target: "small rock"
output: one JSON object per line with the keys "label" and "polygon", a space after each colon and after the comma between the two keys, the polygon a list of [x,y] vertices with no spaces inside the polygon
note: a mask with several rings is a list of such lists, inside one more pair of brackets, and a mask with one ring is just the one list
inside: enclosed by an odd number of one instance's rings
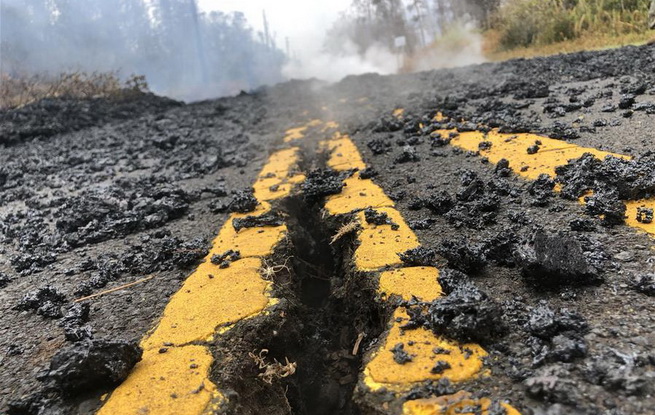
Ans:
{"label": "small rock", "polygon": [[617,260],[624,262],[632,262],[634,259],[634,255],[630,252],[626,251],[622,251],[614,256]]}

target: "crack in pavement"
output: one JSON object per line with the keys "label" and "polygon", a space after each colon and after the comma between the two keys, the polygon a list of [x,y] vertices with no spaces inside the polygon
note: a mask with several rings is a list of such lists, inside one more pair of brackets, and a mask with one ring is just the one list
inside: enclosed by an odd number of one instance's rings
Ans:
{"label": "crack in pavement", "polygon": [[[258,205],[254,212],[232,214],[221,229],[208,256],[171,299],[157,325],[142,341],[144,356],[127,380],[112,393],[98,413],[102,415],[145,412],[161,414],[215,412],[229,404],[229,399],[220,390],[222,385],[212,382],[211,368],[216,365],[210,343],[218,336],[224,336],[239,322],[263,315],[281,300],[273,297],[273,284],[261,272],[265,260],[288,235],[287,225],[234,230],[232,219],[271,213],[271,201],[288,198],[294,187],[306,177],[293,171],[299,163],[300,148],[281,149],[271,155],[253,186]],[[360,178],[358,171],[366,168],[355,145],[348,136],[335,132],[331,138],[320,143],[319,152],[328,152],[327,166],[337,171],[355,171],[353,175],[344,180],[343,192],[326,197],[324,208],[328,218],[354,214],[361,225],[356,237],[358,242],[351,259],[357,272],[343,279],[356,278],[360,272],[379,281],[377,291],[385,305],[391,297],[399,296],[406,299],[417,297],[430,301],[442,295],[437,269],[432,267],[401,267],[400,253],[419,247],[420,243],[384,191],[371,180]],[[367,362],[361,374],[367,393],[374,393],[383,389],[400,393],[423,381],[445,378],[457,383],[488,373],[482,370],[486,352],[477,344],[460,344],[423,329],[405,333],[401,327],[409,318],[403,307],[397,307],[387,323],[387,330],[379,339],[379,344],[368,353]],[[324,134],[337,128],[337,124],[313,120],[304,126],[289,130],[283,141],[288,144],[303,139],[311,127]],[[479,406],[485,414],[490,400],[474,400],[466,393],[453,396],[446,404],[442,400],[439,407],[447,409],[464,408],[465,403]],[[404,341],[412,358],[411,364],[401,366],[393,361],[394,357],[389,345]],[[242,256],[223,269],[212,263],[211,257],[231,249],[240,251]],[[372,207],[389,218],[389,225],[367,224],[364,211]],[[332,295],[328,287],[309,286],[311,290],[329,290],[321,294],[306,292],[306,301],[313,301],[316,307]],[[418,414],[418,409],[435,402],[410,402],[403,403],[403,413]],[[447,368],[438,373],[430,370],[437,358],[448,362]],[[449,351],[447,356],[435,357],[433,352],[436,348]],[[509,414],[519,413],[506,403],[501,403]]]}

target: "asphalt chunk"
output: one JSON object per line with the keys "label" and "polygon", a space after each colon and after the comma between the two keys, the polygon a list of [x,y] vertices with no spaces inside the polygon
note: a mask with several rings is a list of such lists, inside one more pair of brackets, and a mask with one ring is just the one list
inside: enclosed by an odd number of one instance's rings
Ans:
{"label": "asphalt chunk", "polygon": [[583,250],[582,244],[576,239],[569,235],[549,234],[543,231],[537,231],[534,235],[531,243],[517,246],[516,252],[516,264],[520,267],[523,277],[529,282],[537,286],[547,288],[555,288],[568,285],[583,285],[599,283],[602,279],[599,271]]}
{"label": "asphalt chunk", "polygon": [[360,178],[365,179],[369,179],[375,177],[379,175],[378,171],[370,167],[368,167],[360,171]]}
{"label": "asphalt chunk", "polygon": [[636,216],[636,220],[641,223],[645,224],[649,224],[653,222],[654,214],[654,209],[650,208],[640,207],[638,207]]}
{"label": "asphalt chunk", "polygon": [[47,318],[56,319],[61,318],[63,314],[61,309],[67,300],[65,295],[58,289],[52,286],[48,285],[36,290],[28,292],[15,307],[18,310],[28,311],[26,310],[36,311],[36,313]]}
{"label": "asphalt chunk", "polygon": [[437,363],[432,367],[431,372],[431,373],[436,374],[440,374],[449,369],[451,369],[451,365],[448,362],[444,361],[437,361]]}
{"label": "asphalt chunk", "polygon": [[411,355],[410,355],[405,351],[403,343],[397,343],[391,350],[393,354],[394,360],[397,363],[401,365],[411,362],[413,360]]}
{"label": "asphalt chunk", "polygon": [[384,154],[391,151],[391,145],[388,141],[380,139],[373,139],[367,143],[367,145],[374,155],[379,155]]}
{"label": "asphalt chunk", "polygon": [[468,285],[472,283],[470,277],[466,274],[460,271],[454,269],[448,268],[442,268],[439,273],[438,281],[443,290],[444,294],[449,294],[453,292],[458,286],[463,286]]}
{"label": "asphalt chunk", "polygon": [[84,324],[89,321],[90,307],[89,303],[75,303],[67,308],[66,312],[60,321],[59,324],[64,330],[66,340],[73,342],[75,342],[93,338],[93,332],[90,326],[85,326]]}
{"label": "asphalt chunk", "polygon": [[394,159],[394,163],[397,164],[416,162],[420,160],[420,158],[417,152],[415,147],[409,145],[405,145],[402,150],[400,154]]}
{"label": "asphalt chunk", "polygon": [[592,358],[586,366],[584,373],[587,380],[591,383],[602,386],[605,389],[612,392],[622,392],[629,396],[639,396],[644,394],[649,388],[649,377],[642,375],[638,373],[634,356],[619,350],[608,348]]}
{"label": "asphalt chunk", "polygon": [[540,369],[531,377],[525,380],[526,391],[528,395],[540,401],[551,404],[558,403],[572,405],[579,401],[580,397],[580,393],[575,381],[571,379],[570,375],[565,369],[560,366],[555,364],[555,365],[546,366]]}
{"label": "asphalt chunk", "polygon": [[514,252],[519,241],[519,236],[513,230],[507,229],[498,232],[498,233],[483,240],[484,257],[497,265],[507,267],[513,267],[515,264]]}
{"label": "asphalt chunk", "polygon": [[448,261],[448,266],[466,273],[473,273],[478,271],[485,267],[487,263],[487,259],[484,246],[481,244],[472,243],[463,238],[455,238],[442,241],[441,245],[437,248],[437,252]]}
{"label": "asphalt chunk", "polygon": [[545,174],[541,174],[535,181],[531,182],[528,188],[528,192],[533,198],[531,205],[536,206],[543,207],[548,205],[550,201],[555,195],[553,190],[555,186],[555,182],[549,175]]}
{"label": "asphalt chunk", "polygon": [[344,186],[342,173],[331,169],[317,169],[312,171],[308,174],[306,179],[301,185],[302,195],[310,202],[316,202],[322,197],[341,193]]}
{"label": "asphalt chunk", "polygon": [[231,263],[240,259],[241,259],[241,255],[240,251],[231,249],[221,254],[215,254],[211,256],[210,262],[215,265],[217,265],[221,268],[225,268],[229,267]]}
{"label": "asphalt chunk", "polygon": [[365,208],[364,212],[366,223],[371,224],[378,225],[390,225],[392,230],[399,230],[399,225],[393,222],[386,213],[377,211],[372,208]]}
{"label": "asphalt chunk", "polygon": [[435,250],[421,246],[406,251],[398,254],[403,263],[408,266],[434,266],[436,261],[436,254]]}
{"label": "asphalt chunk", "polygon": [[504,158],[498,161],[494,170],[495,174],[499,176],[500,177],[508,177],[511,175],[512,171],[510,168],[510,164],[508,160]]}
{"label": "asphalt chunk", "polygon": [[594,216],[602,217],[601,223],[606,226],[612,226],[619,225],[624,223],[627,209],[625,204],[619,199],[619,193],[613,190],[602,189],[590,196],[585,198],[585,209],[587,214]]}
{"label": "asphalt chunk", "polygon": [[247,216],[242,218],[236,217],[232,220],[232,224],[234,228],[237,232],[244,228],[248,228],[270,226],[280,226],[284,224],[284,219],[276,213],[270,212],[262,215],[256,216]]}
{"label": "asphalt chunk", "polygon": [[436,214],[441,215],[448,213],[452,209],[455,204],[450,194],[446,191],[440,191],[431,194],[426,197],[422,199],[422,205],[426,207],[431,211]]}
{"label": "asphalt chunk", "polygon": [[0,289],[5,288],[12,280],[9,276],[4,273],[0,272]]}
{"label": "asphalt chunk", "polygon": [[251,212],[255,210],[259,202],[254,196],[252,188],[248,188],[250,189],[246,189],[234,192],[232,199],[228,205],[228,209],[230,212],[245,213]]}
{"label": "asphalt chunk", "polygon": [[456,340],[464,342],[489,342],[503,331],[502,313],[499,306],[483,292],[471,284],[458,285],[458,286],[445,297],[439,298],[431,303],[428,311],[427,322],[430,328],[436,333],[441,333]]}
{"label": "asphalt chunk", "polygon": [[655,195],[655,154],[649,153],[631,160],[623,158],[608,156],[601,161],[588,152],[581,157],[571,161],[567,164],[556,168],[557,180],[562,186],[562,196],[571,199],[576,199],[582,196],[588,191],[616,191],[620,200],[634,200],[650,198]]}
{"label": "asphalt chunk", "polygon": [[547,304],[542,303],[530,311],[526,327],[531,334],[543,339],[551,339],[558,334],[569,331],[579,334],[584,334],[588,329],[588,324],[584,318],[579,314],[564,308],[557,311],[552,310]]}
{"label": "asphalt chunk", "polygon": [[643,274],[635,277],[632,283],[633,288],[637,291],[644,294],[651,296],[655,296],[655,274]]}
{"label": "asphalt chunk", "polygon": [[56,353],[51,360],[49,368],[42,378],[43,381],[52,381],[61,390],[64,395],[71,396],[84,391],[101,389],[107,387],[114,386],[126,379],[134,365],[141,359],[142,351],[136,344],[124,341],[89,340],[83,342],[79,342]]}

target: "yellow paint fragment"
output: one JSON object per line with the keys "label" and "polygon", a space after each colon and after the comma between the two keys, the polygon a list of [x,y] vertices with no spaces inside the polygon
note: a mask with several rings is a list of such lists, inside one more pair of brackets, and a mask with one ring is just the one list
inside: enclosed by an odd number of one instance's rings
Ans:
{"label": "yellow paint fragment", "polygon": [[287,143],[305,138],[306,131],[310,128],[319,126],[324,123],[320,120],[312,120],[304,125],[299,127],[290,129],[286,131],[283,141]]}
{"label": "yellow paint fragment", "polygon": [[344,187],[341,193],[334,195],[328,197],[324,207],[330,215],[335,215],[344,214],[370,207],[394,207],[393,201],[387,196],[383,190],[370,179],[361,179],[358,172],[344,181]]}
{"label": "yellow paint fragment", "polygon": [[164,353],[159,353],[159,350],[146,350],[141,361],[137,364],[129,377],[111,395],[109,399],[97,413],[99,415],[166,415],[199,414],[213,402],[218,403],[224,400],[214,384],[209,380],[209,372],[213,359],[208,349],[203,346],[188,345],[190,346],[170,348]]}
{"label": "yellow paint fragment", "polygon": [[260,277],[259,270],[263,264],[260,258],[245,258],[232,263],[228,268],[222,269],[208,261],[200,265],[196,271],[187,279],[182,287],[170,300],[155,330],[141,343],[145,350],[163,348],[166,344],[183,345],[196,341],[203,341],[215,334],[217,327],[225,326],[262,312],[269,304],[269,297],[267,293],[271,284]]}
{"label": "yellow paint fragment", "polygon": [[403,108],[398,108],[393,111],[393,116],[397,118],[401,118],[404,115],[405,111]]}
{"label": "yellow paint fragment", "polygon": [[[618,154],[573,145],[561,140],[557,140],[533,134],[501,134],[494,130],[486,134],[477,131],[461,133],[451,141],[451,145],[470,151],[480,151],[480,155],[488,158],[490,162],[496,164],[502,159],[507,159],[512,170],[517,174],[530,180],[536,180],[540,174],[547,174],[555,178],[555,168],[567,164],[569,160],[578,158],[586,153],[590,153],[601,160],[609,155],[624,158],[628,157]],[[536,142],[540,142],[538,152],[533,154],[527,152],[528,147],[533,146]],[[487,150],[479,150],[479,143],[487,141],[493,145]],[[447,137],[452,130],[437,130],[442,136]]]}
{"label": "yellow paint fragment", "polygon": [[322,132],[325,132],[331,130],[337,129],[339,126],[339,124],[333,121],[329,121],[325,123],[322,129]]}
{"label": "yellow paint fragment", "polygon": [[[456,394],[408,401],[403,404],[403,415],[489,415],[489,409],[492,403],[490,399],[486,398],[478,399],[472,399],[469,393],[461,391]],[[510,405],[506,403],[499,403],[505,410],[507,415],[520,415],[520,413]]]}
{"label": "yellow paint fragment", "polygon": [[441,296],[442,290],[440,285],[437,280],[439,273],[438,269],[431,267],[409,267],[407,268],[401,268],[380,273],[379,287],[378,291],[385,296],[397,295],[408,301],[414,296],[424,301],[428,302],[432,301]]}
{"label": "yellow paint fragment", "polygon": [[[458,382],[470,379],[479,374],[483,366],[482,358],[488,354],[477,344],[459,344],[443,337],[435,335],[432,331],[422,328],[404,331],[400,327],[408,323],[409,318],[404,308],[397,308],[391,321],[392,325],[388,333],[364,369],[364,381],[370,390],[375,391],[385,388],[395,392],[402,392],[410,390],[415,384],[427,380],[437,380],[441,378],[447,378],[452,382]],[[412,361],[401,365],[394,361],[394,355],[391,349],[401,342],[404,346],[404,350],[412,357]],[[451,367],[440,373],[431,373],[432,368],[440,361],[448,363]],[[438,354],[434,351],[441,352],[446,351],[450,354]]]}
{"label": "yellow paint fragment", "polygon": [[366,167],[357,148],[351,139],[346,135],[344,135],[340,138],[327,141],[326,146],[331,153],[327,162],[328,167],[338,171],[354,169],[362,170]]}
{"label": "yellow paint fragment", "polygon": [[433,121],[438,122],[442,122],[446,120],[446,116],[445,118],[442,113],[438,112],[433,118]]}
{"label": "yellow paint fragment", "polygon": [[257,256],[266,256],[271,254],[278,243],[286,237],[287,233],[287,227],[283,225],[275,227],[262,227],[244,228],[237,232],[234,228],[232,222],[234,218],[244,217],[248,215],[258,216],[264,213],[260,212],[255,212],[248,214],[231,214],[227,221],[221,229],[218,236],[214,239],[212,248],[207,258],[207,261],[214,254],[220,255],[231,249],[240,251],[242,258]]}
{"label": "yellow paint fragment", "polygon": [[280,150],[274,153],[270,156],[268,161],[260,173],[257,180],[253,186],[254,191],[254,195],[259,201],[264,202],[280,199],[288,196],[295,185],[305,180],[304,174],[294,173],[300,157],[298,147],[292,147],[292,148]]}
{"label": "yellow paint fragment", "polygon": [[362,228],[358,235],[358,239],[359,245],[354,254],[354,261],[357,269],[364,271],[374,271],[388,266],[399,265],[402,263],[398,254],[419,247],[419,242],[416,236],[406,223],[399,212],[392,208],[377,208],[377,212],[386,213],[391,221],[398,226],[398,229],[393,230],[391,225],[378,225],[366,223],[365,214],[362,210],[357,215]]}
{"label": "yellow paint fragment", "polygon": [[293,147],[286,149],[280,150],[272,154],[269,158],[266,164],[262,169],[258,176],[260,178],[265,177],[286,176],[291,171],[294,166],[296,166],[299,159],[299,147]]}
{"label": "yellow paint fragment", "polygon": [[298,140],[304,138],[304,134],[307,129],[307,126],[301,126],[303,127],[294,128],[287,130],[284,138],[284,142],[287,143]]}
{"label": "yellow paint fragment", "polygon": [[253,186],[255,198],[262,201],[271,201],[281,199],[289,196],[296,184],[303,182],[306,178],[306,176],[301,174],[297,174],[290,177],[286,176],[272,176],[258,179]]}
{"label": "yellow paint fragment", "polygon": [[652,235],[655,235],[655,222],[647,223],[642,223],[637,220],[638,209],[640,208],[653,209],[655,212],[655,200],[652,199],[648,200],[626,201],[626,224],[633,227],[640,229]]}

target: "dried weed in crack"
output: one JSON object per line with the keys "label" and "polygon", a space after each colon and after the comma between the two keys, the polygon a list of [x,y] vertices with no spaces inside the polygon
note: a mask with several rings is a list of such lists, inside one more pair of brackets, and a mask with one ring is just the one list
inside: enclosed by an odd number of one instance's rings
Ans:
{"label": "dried weed in crack", "polygon": [[345,236],[357,230],[361,227],[357,220],[352,220],[339,228],[330,241],[330,245],[332,245]]}
{"label": "dried weed in crack", "polygon": [[285,364],[278,362],[277,359],[273,359],[273,362],[267,362],[268,349],[261,349],[258,354],[251,352],[247,355],[253,360],[260,370],[264,370],[264,372],[258,374],[258,377],[262,379],[262,381],[268,384],[272,384],[274,379],[286,378],[295,374],[297,367],[297,363],[288,361],[290,360],[285,356]]}
{"label": "dried weed in crack", "polygon": [[270,264],[267,260],[263,260],[263,264],[259,271],[262,278],[267,281],[273,281],[276,274],[281,271],[284,270],[291,274],[291,270],[288,265],[288,261],[294,258],[290,256],[284,259],[284,263],[276,265]]}

